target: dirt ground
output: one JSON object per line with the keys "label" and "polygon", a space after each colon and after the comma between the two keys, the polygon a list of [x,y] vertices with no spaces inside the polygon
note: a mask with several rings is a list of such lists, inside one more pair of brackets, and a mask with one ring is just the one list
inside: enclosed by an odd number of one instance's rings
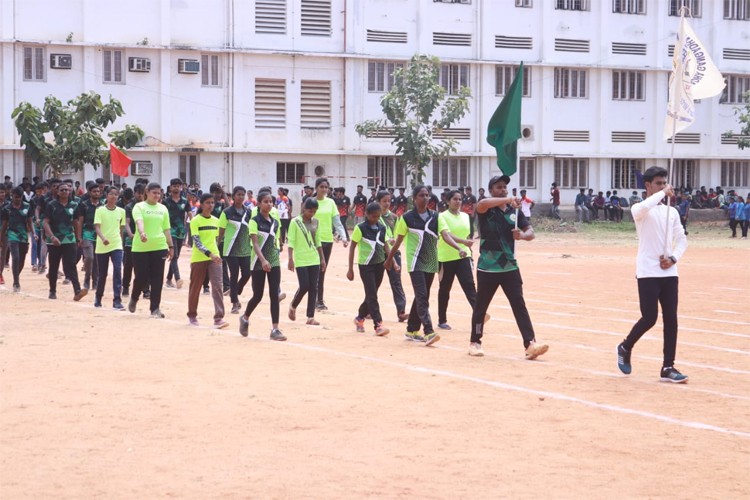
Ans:
{"label": "dirt ground", "polygon": [[[290,341],[269,342],[270,318],[266,299],[252,317],[250,338],[238,335],[238,315],[228,315],[230,330],[188,327],[186,318],[187,290],[164,290],[165,320],[149,320],[144,301],[135,314],[93,308],[93,296],[74,304],[70,287],[59,285],[57,301],[49,301],[42,277],[24,272],[21,294],[12,294],[7,270],[5,290],[0,287],[0,490],[1,498],[355,498],[368,496],[434,498],[594,498],[617,497],[748,498],[750,494],[750,328],[749,307],[750,242],[727,239],[725,230],[693,228],[688,251],[681,262],[680,330],[677,367],[691,377],[688,385],[660,384],[661,322],[638,345],[633,355],[634,373],[627,378],[617,371],[615,347],[639,316],[634,268],[636,240],[633,233],[540,234],[536,241],[517,246],[527,301],[539,340],[549,343],[551,351],[535,363],[523,360],[522,342],[503,295],[494,300],[482,359],[467,356],[470,310],[456,282],[448,315],[452,327],[433,348],[403,341],[404,324],[398,324],[386,279],[379,298],[391,334],[384,338],[355,333],[352,318],[364,294],[361,283],[345,280],[345,249],[335,246],[325,299],[331,310],[317,316],[323,326],[311,328],[285,318],[289,299],[282,303],[282,328]],[[211,298],[202,296],[199,320],[211,324]],[[283,268],[283,288],[290,296],[296,288],[295,275]],[[432,293],[433,315],[436,320],[437,284]],[[186,254],[180,268],[189,274]]]}

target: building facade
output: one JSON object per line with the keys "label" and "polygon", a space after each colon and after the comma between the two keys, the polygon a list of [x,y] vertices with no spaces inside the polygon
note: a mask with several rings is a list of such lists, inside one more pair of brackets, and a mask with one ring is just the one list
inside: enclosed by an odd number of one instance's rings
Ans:
{"label": "building facade", "polygon": [[[442,60],[441,83],[450,94],[463,84],[473,91],[469,113],[446,134],[458,140],[458,152],[428,167],[427,183],[437,188],[462,185],[483,186],[496,171],[494,149],[485,142],[486,125],[523,60],[526,70],[522,115],[523,138],[519,142],[520,166],[512,185],[524,188],[538,201],[547,201],[551,182],[561,185],[563,203],[571,203],[579,188],[634,190],[635,170],[668,163],[672,145],[661,138],[668,97],[668,80],[681,0],[127,0],[0,0],[0,171],[17,179],[38,174],[35,164],[25,159],[10,114],[18,103],[26,100],[40,107],[48,94],[65,101],[89,90],[120,99],[127,114],[114,125],[137,124],[147,133],[142,145],[128,152],[135,161],[132,174],[162,181],[178,176],[207,188],[210,183],[285,186],[295,193],[320,174],[353,191],[356,184],[397,186],[409,184],[387,132],[365,139],[355,132],[356,123],[382,116],[379,101],[392,84],[392,71],[417,53],[436,55]],[[750,86],[750,0],[686,0],[693,17],[691,24],[729,83],[722,96],[696,103],[696,123],[677,136],[672,177],[674,185],[750,188],[749,156],[721,134],[739,128],[734,111]],[[88,169],[73,178],[109,177],[109,173]]]}

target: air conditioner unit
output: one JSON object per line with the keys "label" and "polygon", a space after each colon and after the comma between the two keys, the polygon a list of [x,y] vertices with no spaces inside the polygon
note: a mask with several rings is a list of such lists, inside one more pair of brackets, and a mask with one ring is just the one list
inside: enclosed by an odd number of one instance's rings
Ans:
{"label": "air conditioner unit", "polygon": [[151,64],[150,59],[146,58],[134,57],[129,57],[129,72],[149,72],[151,68]]}
{"label": "air conditioner unit", "polygon": [[529,125],[522,125],[521,130],[521,138],[526,141],[530,141],[534,140],[534,130],[533,126]]}
{"label": "air conditioner unit", "polygon": [[153,163],[149,161],[134,161],[132,165],[132,171],[133,175],[142,176],[149,176],[153,175]]}
{"label": "air conditioner unit", "polygon": [[198,74],[200,71],[200,63],[198,60],[190,59],[178,59],[178,72],[182,74]]}
{"label": "air conditioner unit", "polygon": [[50,67],[53,69],[72,69],[72,56],[69,54],[50,54]]}

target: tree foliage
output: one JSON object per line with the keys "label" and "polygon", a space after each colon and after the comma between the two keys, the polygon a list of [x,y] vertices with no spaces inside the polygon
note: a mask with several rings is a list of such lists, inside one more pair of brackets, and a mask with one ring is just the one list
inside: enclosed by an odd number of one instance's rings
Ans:
{"label": "tree foliage", "polygon": [[724,136],[729,138],[736,137],[739,149],[743,150],[747,147],[750,147],[750,90],[744,94],[744,104],[734,109],[736,117],[737,115],[741,129],[738,135],[731,131],[725,133]]}
{"label": "tree foliage", "polygon": [[[55,175],[67,170],[77,171],[82,170],[87,163],[96,168],[109,165],[109,151],[106,143],[102,136],[104,129],[116,121],[124,113],[121,103],[110,97],[109,103],[103,103],[100,95],[92,91],[83,94],[65,103],[53,96],[47,96],[41,110],[27,102],[20,103],[11,115],[20,136],[20,144],[25,147],[25,153],[42,168],[51,170]],[[113,143],[121,149],[127,149],[136,145],[144,136],[143,130],[134,125],[126,125],[124,129],[107,133]]]}
{"label": "tree foliage", "polygon": [[440,59],[424,55],[415,55],[405,67],[396,69],[393,75],[394,83],[390,91],[381,98],[381,106],[386,118],[377,120],[368,120],[356,125],[355,129],[360,136],[370,137],[378,130],[386,128],[392,129],[395,138],[392,142],[396,147],[395,155],[400,156],[411,179],[411,186],[423,183],[426,168],[434,158],[442,158],[456,151],[456,141],[450,138],[444,139],[435,139],[435,133],[449,128],[466,114],[471,96],[470,88],[461,86],[455,96],[446,96],[446,90],[439,84]]}

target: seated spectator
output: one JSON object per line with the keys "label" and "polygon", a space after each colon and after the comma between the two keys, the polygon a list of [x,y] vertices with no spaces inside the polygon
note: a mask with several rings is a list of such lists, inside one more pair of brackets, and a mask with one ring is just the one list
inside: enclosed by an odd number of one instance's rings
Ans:
{"label": "seated spectator", "polygon": [[[599,191],[597,196],[593,199],[592,203],[593,215],[594,220],[599,220],[599,211],[605,209],[605,203],[606,205],[605,199],[603,195],[603,192]],[[604,216],[605,220],[607,218],[607,214],[605,210]]]}
{"label": "seated spectator", "polygon": [[644,200],[639,196],[637,191],[633,191],[632,194],[629,199],[629,203],[631,207],[637,203],[641,202]]}
{"label": "seated spectator", "polygon": [[690,195],[686,194],[679,194],[676,199],[676,207],[680,216],[680,221],[682,225],[686,235],[688,234],[687,228],[688,218],[690,206]]}
{"label": "seated spectator", "polygon": [[621,202],[616,190],[614,190],[610,199],[610,214],[613,221],[618,222],[622,222],[623,213],[624,211],[622,207]]}

